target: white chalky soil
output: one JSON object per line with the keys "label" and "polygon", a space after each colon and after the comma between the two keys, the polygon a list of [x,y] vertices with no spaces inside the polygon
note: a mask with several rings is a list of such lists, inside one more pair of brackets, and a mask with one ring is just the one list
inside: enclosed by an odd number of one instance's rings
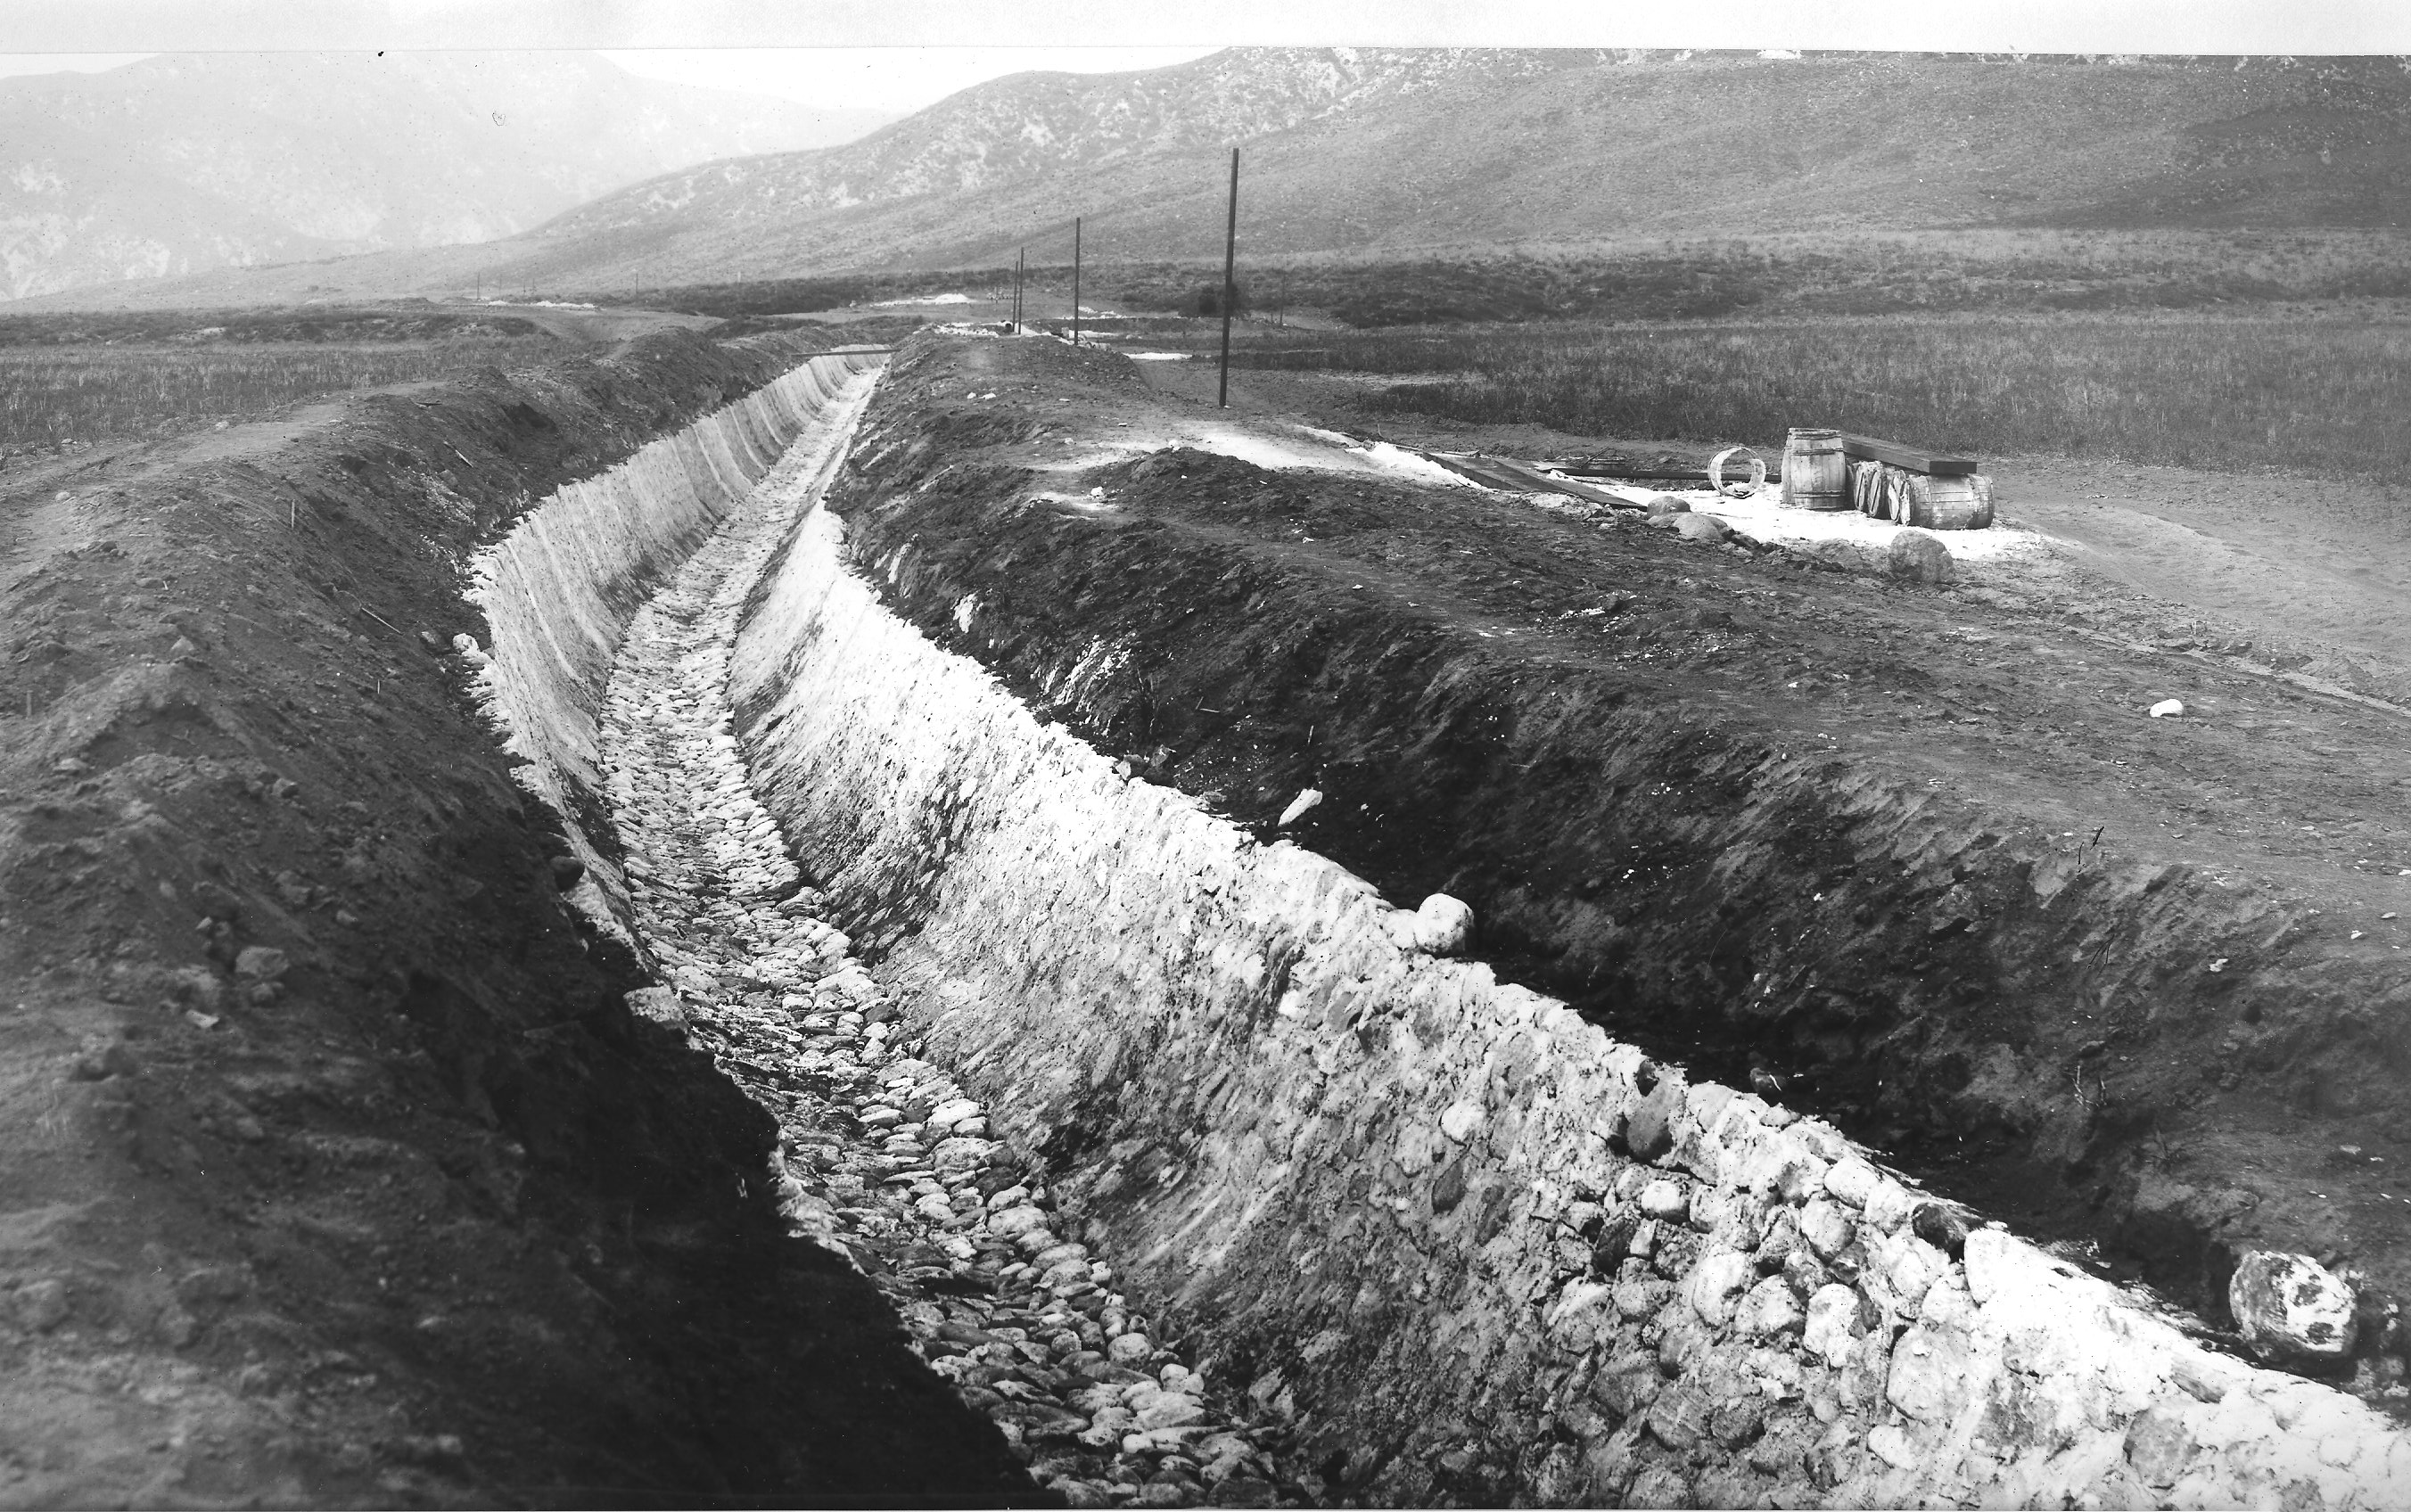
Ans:
{"label": "white chalky soil", "polygon": [[602,727],[613,815],[628,854],[639,934],[686,1008],[689,1036],[782,1125],[779,1177],[792,1230],[846,1257],[891,1299],[922,1356],[1022,1449],[1035,1477],[1076,1505],[1294,1505],[1254,1434],[1210,1403],[1205,1383],[1149,1336],[1143,1314],[1058,1214],[1019,1155],[989,1138],[983,1109],[940,1069],[914,1058],[908,1029],[786,855],[779,830],[752,794],[725,698],[730,649],[744,597],[789,526],[813,503],[836,457],[835,443],[799,444],[763,482],[751,501],[635,619],[618,655]]}

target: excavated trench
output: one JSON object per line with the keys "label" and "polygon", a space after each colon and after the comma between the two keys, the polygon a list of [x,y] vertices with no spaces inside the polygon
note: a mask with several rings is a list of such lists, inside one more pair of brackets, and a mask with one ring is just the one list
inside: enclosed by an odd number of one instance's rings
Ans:
{"label": "excavated trench", "polygon": [[[1356,874],[1186,792],[1032,711],[1077,705],[1131,655],[1063,601],[1048,615],[997,618],[977,593],[950,600],[944,633],[920,621],[935,547],[894,531],[898,504],[930,497],[1004,510],[993,569],[1006,575],[1114,523],[1094,508],[947,469],[950,417],[916,413],[967,343],[914,346],[872,448],[844,455],[874,380],[857,375],[769,478],[723,522],[663,521],[642,480],[610,490],[621,557],[571,562],[541,535],[547,510],[497,550],[488,580],[496,712],[577,831],[582,902],[603,928],[621,928],[660,981],[630,1003],[683,1033],[780,1123],[776,1181],[786,1223],[875,1281],[935,1369],[1000,1426],[1044,1484],[1077,1505],[1322,1500],[1714,1505],[2395,1505],[2411,1492],[2411,1443],[2349,1396],[2204,1348],[2151,1296],[2112,1286],[1904,1178],[1820,1118],[1686,1073],[1438,939]],[[653,599],[571,625],[581,576],[668,572],[678,576]],[[843,509],[880,516],[869,557]],[[1239,594],[1277,616],[1278,587],[1256,581]],[[1059,669],[1043,688],[1018,686],[1030,664]]]}

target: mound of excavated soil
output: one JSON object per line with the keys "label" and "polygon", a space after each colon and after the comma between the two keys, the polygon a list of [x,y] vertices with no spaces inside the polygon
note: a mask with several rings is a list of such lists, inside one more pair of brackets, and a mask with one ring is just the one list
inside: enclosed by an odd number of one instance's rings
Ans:
{"label": "mound of excavated soil", "polygon": [[[2083,585],[2055,588],[2068,602],[1907,584],[1479,492],[1348,472],[1275,470],[1168,441],[1198,419],[1152,398],[1122,359],[1041,341],[957,340],[900,361],[864,426],[853,478],[832,499],[888,602],[941,645],[977,658],[1047,716],[1267,834],[1304,788],[1323,800],[1281,832],[1361,871],[1402,907],[1442,890],[1474,905],[1482,952],[1502,974],[1561,995],[1616,1033],[1829,1115],[2021,1228],[2101,1245],[2105,1268],[2140,1269],[2217,1314],[2236,1255],[2253,1246],[2308,1251],[2362,1271],[2374,1307],[2411,1283],[2411,1196],[2389,1171],[2411,1154],[2397,1096],[2411,1004],[2411,882],[2402,717],[2240,667],[2069,626]],[[2365,1388],[2400,1377],[2400,1333],[2374,1328]],[[2145,717],[2172,696],[2185,719]]]}
{"label": "mound of excavated soil", "polygon": [[458,593],[467,555],[544,494],[781,371],[798,342],[715,345],[680,334],[648,339],[614,357],[372,397],[267,426],[104,457],[0,503],[0,1501],[49,1504],[1000,1504],[1034,1495],[1000,1437],[918,1364],[871,1287],[834,1257],[783,1234],[770,1187],[771,1121],[685,1045],[630,1018],[631,962],[592,941],[560,899],[548,819],[514,783],[448,638],[488,632]]}

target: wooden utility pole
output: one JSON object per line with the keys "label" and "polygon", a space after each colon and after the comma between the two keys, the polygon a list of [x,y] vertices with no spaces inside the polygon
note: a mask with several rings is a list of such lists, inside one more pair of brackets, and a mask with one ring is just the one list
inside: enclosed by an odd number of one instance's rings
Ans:
{"label": "wooden utility pole", "polygon": [[1226,263],[1221,306],[1220,373],[1217,407],[1227,407],[1228,383],[1231,334],[1235,298],[1235,226],[1240,152],[1235,146],[1232,154],[1228,220],[1226,231]]}
{"label": "wooden utility pole", "polygon": [[1075,236],[1072,322],[1073,344],[1076,347],[1080,342],[1080,327],[1081,218],[1075,217]]}
{"label": "wooden utility pole", "polygon": [[1022,333],[1023,289],[1026,277],[1026,245],[1017,254],[1016,269],[1014,297],[1014,332],[1017,335]]}

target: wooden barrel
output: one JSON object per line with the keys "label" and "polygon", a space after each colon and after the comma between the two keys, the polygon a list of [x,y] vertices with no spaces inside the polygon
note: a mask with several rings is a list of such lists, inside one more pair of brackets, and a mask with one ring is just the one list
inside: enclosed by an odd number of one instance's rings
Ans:
{"label": "wooden barrel", "polygon": [[1907,481],[1904,499],[1905,512],[1892,516],[1907,524],[1933,530],[1969,530],[1989,528],[1993,517],[1992,487],[1988,476],[1936,477],[1921,474],[1904,474]]}
{"label": "wooden barrel", "polygon": [[1864,515],[1879,516],[1885,501],[1885,468],[1881,462],[1869,459],[1853,462],[1848,465],[1849,503],[1852,508]]}
{"label": "wooden barrel", "polygon": [[1838,430],[1795,427],[1789,431],[1782,477],[1782,502],[1786,506],[1820,511],[1839,511],[1850,508],[1846,460]]}

